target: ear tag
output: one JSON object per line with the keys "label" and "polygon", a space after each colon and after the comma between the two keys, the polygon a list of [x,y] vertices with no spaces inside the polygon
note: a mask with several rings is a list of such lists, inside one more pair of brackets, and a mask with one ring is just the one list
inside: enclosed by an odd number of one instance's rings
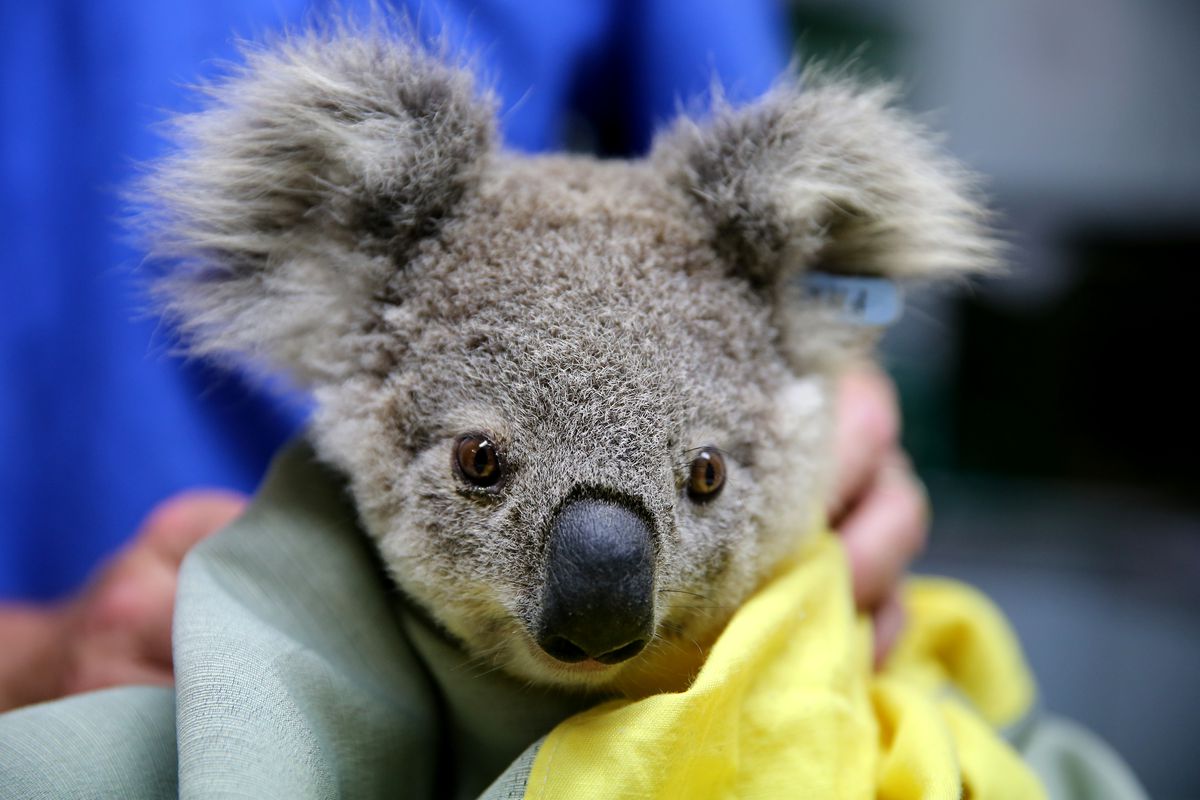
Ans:
{"label": "ear tag", "polygon": [[822,272],[808,272],[800,279],[805,297],[818,303],[838,313],[844,322],[855,325],[871,327],[884,327],[898,320],[903,310],[903,291],[897,283],[887,278],[845,275]]}

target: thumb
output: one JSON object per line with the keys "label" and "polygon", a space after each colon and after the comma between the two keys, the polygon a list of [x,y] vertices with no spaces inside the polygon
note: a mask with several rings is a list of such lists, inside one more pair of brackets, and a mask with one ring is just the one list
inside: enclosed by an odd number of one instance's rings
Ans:
{"label": "thumb", "polygon": [[137,546],[144,545],[156,554],[177,565],[192,546],[202,539],[223,528],[239,516],[247,505],[247,498],[242,494],[226,490],[206,489],[183,492],[164,501],[154,508],[144,521],[136,537]]}

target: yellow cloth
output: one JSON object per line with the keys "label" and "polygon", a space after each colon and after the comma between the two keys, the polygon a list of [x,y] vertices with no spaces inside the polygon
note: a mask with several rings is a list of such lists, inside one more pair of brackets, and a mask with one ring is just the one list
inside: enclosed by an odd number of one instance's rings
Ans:
{"label": "yellow cloth", "polygon": [[740,609],[718,639],[696,679],[686,691],[611,702],[565,720],[548,735],[534,761],[524,796],[531,800],[610,798],[870,798],[939,800],[952,798],[1034,800],[1045,796],[1035,776],[993,728],[1015,722],[1030,709],[1035,691],[1015,640],[1000,614],[977,592],[947,580],[916,579],[907,588],[908,628],[881,674],[872,670],[870,622],[855,616],[845,559],[835,537],[825,534]]}

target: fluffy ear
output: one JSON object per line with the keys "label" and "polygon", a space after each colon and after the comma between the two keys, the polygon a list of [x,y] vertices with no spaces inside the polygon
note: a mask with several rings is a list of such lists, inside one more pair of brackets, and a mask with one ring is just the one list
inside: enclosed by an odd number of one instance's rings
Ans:
{"label": "fluffy ear", "polygon": [[986,215],[974,192],[970,174],[938,150],[937,139],[916,120],[894,107],[895,91],[889,85],[863,88],[843,79],[806,75],[807,90],[799,88],[799,80],[779,85],[755,104],[736,110],[719,101],[712,118],[703,124],[684,119],[656,140],[653,157],[694,198],[714,230],[717,246],[745,276],[763,285],[782,275],[819,262],[823,270],[871,275],[920,276],[984,268],[994,264],[995,247],[984,225]]}
{"label": "fluffy ear", "polygon": [[[685,119],[658,138],[651,158],[691,199],[705,225],[711,229],[715,248],[735,272],[769,294],[788,312],[807,310],[805,295],[794,287],[800,274],[811,268],[854,275],[906,278],[950,276],[997,265],[997,246],[986,225],[987,215],[975,193],[972,175],[938,149],[938,140],[912,117],[894,107],[895,91],[889,86],[862,87],[845,79],[805,74],[803,90],[795,80],[779,85],[757,103],[736,110],[719,101],[711,118],[702,124]],[[801,362],[823,359],[867,338],[854,330],[838,330],[836,318],[822,321],[823,336],[812,340],[815,320],[799,321],[791,312],[781,322],[787,345]]]}
{"label": "fluffy ear", "polygon": [[244,47],[244,65],[205,91],[205,108],[174,120],[176,151],[151,169],[137,197],[143,210],[139,223],[153,258],[170,265],[154,287],[168,315],[181,325],[193,353],[261,362],[286,369],[304,384],[334,381],[354,373],[387,368],[386,338],[377,333],[382,312],[399,298],[390,296],[389,283],[423,238],[432,236],[476,183],[493,139],[494,105],[489,97],[477,98],[469,72],[453,67],[404,38],[381,31],[340,29],[295,35],[260,48]]}

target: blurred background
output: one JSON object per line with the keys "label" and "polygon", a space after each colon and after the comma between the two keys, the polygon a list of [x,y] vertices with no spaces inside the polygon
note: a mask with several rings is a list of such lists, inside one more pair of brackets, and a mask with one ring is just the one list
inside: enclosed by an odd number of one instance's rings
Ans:
{"label": "blurred background", "polygon": [[[1200,798],[1200,503],[1200,433],[1192,372],[1200,276],[1200,7],[1194,0],[790,0],[577,0],[573,3],[427,0],[417,16],[421,32],[441,31],[475,54],[504,100],[504,135],[510,146],[532,151],[567,147],[616,156],[644,151],[655,124],[672,116],[678,100],[703,92],[714,71],[738,98],[761,93],[795,48],[805,59],[856,60],[866,73],[903,80],[910,108],[928,114],[953,152],[985,175],[1010,249],[1011,274],[958,291],[916,295],[885,341],[884,361],[902,389],[907,445],[931,491],[935,513],[932,544],[919,569],[966,578],[992,595],[1008,613],[1024,642],[1047,708],[1082,721],[1116,747],[1156,798]],[[152,127],[191,102],[185,87],[234,55],[230,32],[253,37],[333,4],[300,0],[0,1],[0,242],[4,243],[0,297],[0,600],[49,600],[73,591],[96,564],[125,540],[155,501],[199,484],[252,490],[271,454],[304,420],[304,400],[267,398],[240,379],[174,358],[171,337],[145,312],[136,250],[122,233],[120,189],[164,146]]]}
{"label": "blurred background", "polygon": [[984,174],[1010,249],[1011,274],[953,294],[918,295],[884,343],[885,363],[900,385],[905,414],[905,441],[930,489],[934,514],[931,547],[917,570],[962,577],[989,593],[1006,611],[1023,641],[1046,707],[1081,721],[1103,736],[1129,761],[1153,797],[1200,799],[1200,479],[1200,407],[1193,377],[1200,291],[1200,4],[1186,0],[1011,0],[993,2],[840,0],[792,3],[792,18],[803,54],[833,57],[854,51],[878,73],[898,77],[909,86],[908,103],[947,133],[949,149]]}

